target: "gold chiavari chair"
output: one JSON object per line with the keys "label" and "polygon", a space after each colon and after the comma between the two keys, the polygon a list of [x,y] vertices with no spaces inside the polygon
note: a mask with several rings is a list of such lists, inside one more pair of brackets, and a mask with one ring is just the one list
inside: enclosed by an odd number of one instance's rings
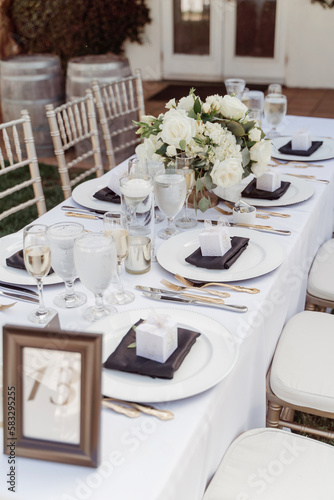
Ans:
{"label": "gold chiavari chair", "polygon": [[[97,177],[102,176],[104,172],[103,168],[98,134],[96,116],[92,91],[88,89],[85,96],[71,101],[56,108],[51,104],[46,106],[46,113],[49,123],[51,136],[53,141],[55,155],[57,160],[62,187],[65,199],[70,197],[74,186],[95,172]],[[93,166],[87,162],[93,160]]]}
{"label": "gold chiavari chair", "polygon": [[327,307],[328,308],[334,309],[334,239],[330,239],[323,244],[319,249],[315,257],[309,272],[307,288],[306,301],[305,310],[315,310],[325,312]]}
{"label": "gold chiavari chair", "polygon": [[113,168],[121,161],[127,158],[134,153],[135,148],[141,141],[140,137],[135,133],[138,127],[132,121],[138,121],[145,112],[141,73],[138,70],[135,75],[123,78],[110,83],[101,85],[97,81],[93,81],[92,88],[99,117],[99,121],[102,129],[106,152],[109,164],[109,168]]}
{"label": "gold chiavari chair", "polygon": [[[30,117],[28,111],[22,109],[21,114],[21,118],[0,124],[0,132],[2,135],[2,144],[0,144],[0,179],[19,169],[29,169],[30,178],[0,192],[0,200],[3,200],[20,191],[26,190],[24,197],[29,197],[26,201],[20,202],[1,212],[0,217],[0,221],[13,214],[33,205],[37,206],[38,215],[40,216],[46,213],[46,206],[36,152]],[[30,195],[27,189],[31,185],[34,194]]]}

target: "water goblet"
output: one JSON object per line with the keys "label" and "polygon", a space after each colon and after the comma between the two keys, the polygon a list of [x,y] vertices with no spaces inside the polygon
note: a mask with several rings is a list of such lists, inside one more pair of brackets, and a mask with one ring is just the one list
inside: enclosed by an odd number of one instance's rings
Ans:
{"label": "water goblet", "polygon": [[128,174],[130,175],[139,174],[146,175],[148,174],[148,170],[147,163],[146,159],[134,157],[135,158],[130,158],[128,162]]}
{"label": "water goblet", "polygon": [[121,204],[122,210],[128,218],[129,222],[129,234],[148,234],[150,230],[149,224],[151,220],[152,204],[153,182],[151,177],[145,174],[139,173],[134,173],[120,178]]}
{"label": "water goblet", "polygon": [[225,85],[227,94],[229,95],[233,95],[239,99],[240,101],[242,98],[243,92],[246,85],[246,84],[245,80],[237,78],[231,78],[224,80]]}
{"label": "water goblet", "polygon": [[74,282],[77,277],[76,267],[75,269],[73,250],[75,239],[84,234],[85,230],[82,224],[72,222],[64,223],[62,222],[51,225],[47,230],[47,235],[51,250],[51,262],[54,270],[63,280],[65,284],[65,292],[58,295],[54,298],[54,302],[58,307],[65,308],[74,308],[83,305],[87,299],[84,293],[74,291]]}
{"label": "water goblet", "polygon": [[269,94],[275,93],[280,94],[282,94],[282,88],[281,84],[273,83],[271,84],[269,84],[267,92]]}
{"label": "water goblet", "polygon": [[37,310],[29,314],[28,319],[34,323],[45,324],[56,314],[55,310],[45,307],[43,295],[43,279],[49,272],[51,265],[51,251],[47,236],[47,226],[40,224],[33,224],[24,228],[23,241],[23,250],[25,267],[30,275],[36,280],[39,296],[39,306]]}
{"label": "water goblet", "polygon": [[174,218],[181,210],[185,200],[187,191],[185,175],[184,174],[184,170],[180,169],[172,169],[168,168],[163,172],[157,174],[154,178],[154,192],[156,201],[162,213],[166,215],[168,221],[168,225],[166,229],[162,229],[158,234],[160,238],[167,239],[179,233],[178,229],[174,226]]}
{"label": "water goblet", "polygon": [[[148,175],[152,177],[152,180],[156,174],[164,171],[165,167],[164,163],[161,161],[148,160],[150,161],[147,161]],[[154,221],[155,223],[159,223],[163,221],[165,219],[160,212],[159,207],[155,206],[155,202],[153,198],[154,210]]]}
{"label": "water goblet", "polygon": [[264,111],[265,117],[267,121],[271,126],[271,130],[267,133],[267,137],[272,138],[278,137],[277,127],[281,122],[286,114],[287,110],[287,99],[285,95],[279,94],[269,94],[265,97],[264,104]]}
{"label": "water goblet", "polygon": [[74,245],[74,260],[78,275],[84,286],[94,294],[95,300],[95,304],[84,311],[84,318],[89,321],[93,322],[118,311],[115,308],[105,305],[103,299],[103,295],[110,284],[116,267],[116,248],[112,237],[107,237],[100,233],[86,233],[76,239]]}
{"label": "water goblet", "polygon": [[185,229],[194,228],[197,224],[197,220],[188,216],[188,200],[191,193],[195,184],[195,172],[192,167],[194,159],[193,157],[189,157],[184,154],[180,155],[176,156],[175,163],[175,169],[183,169],[186,182],[186,196],[184,206],[184,216],[176,221],[175,225],[180,228]]}
{"label": "water goblet", "polygon": [[128,227],[128,221],[124,213],[120,211],[108,211],[104,216],[103,226],[104,228],[104,235],[108,237],[112,237],[116,246],[117,262],[118,290],[111,295],[111,304],[126,304],[131,302],[135,299],[135,295],[132,292],[124,290],[122,276],[122,264],[128,253],[129,238]]}

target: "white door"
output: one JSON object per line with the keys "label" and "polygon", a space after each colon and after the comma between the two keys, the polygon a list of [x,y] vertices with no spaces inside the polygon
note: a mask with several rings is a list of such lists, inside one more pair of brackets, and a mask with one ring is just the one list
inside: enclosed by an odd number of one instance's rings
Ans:
{"label": "white door", "polygon": [[243,77],[249,83],[284,82],[286,28],[289,0],[161,0],[163,79],[210,81],[219,81],[227,77]]}

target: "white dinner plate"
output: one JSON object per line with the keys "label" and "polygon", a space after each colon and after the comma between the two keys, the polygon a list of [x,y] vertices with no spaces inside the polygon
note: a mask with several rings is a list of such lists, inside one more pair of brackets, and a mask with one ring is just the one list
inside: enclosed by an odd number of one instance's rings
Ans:
{"label": "white dinner plate", "polygon": [[241,199],[252,206],[265,207],[281,207],[299,203],[308,199],[314,194],[314,186],[311,182],[304,179],[300,179],[285,175],[281,175],[281,180],[291,183],[285,194],[276,200],[271,200],[241,197],[241,193],[245,187],[249,184],[254,177],[252,175],[245,178],[237,185],[226,188],[218,187],[214,189],[214,193],[221,198],[234,203]]}
{"label": "white dinner plate", "polygon": [[197,267],[186,262],[185,259],[200,246],[198,236],[204,229],[199,229],[183,232],[165,241],[159,248],[157,252],[157,260],[162,267],[171,273],[180,275],[186,278],[198,281],[213,282],[226,282],[244,280],[260,276],[265,274],[275,269],[283,262],[285,255],[284,247],[278,241],[268,234],[242,228],[230,227],[230,236],[236,236],[245,237],[250,239],[247,247],[230,269],[219,270],[215,269],[209,269]]}
{"label": "white dinner plate", "polygon": [[95,210],[102,210],[106,211],[118,208],[120,208],[120,204],[113,203],[99,200],[93,197],[96,192],[106,187],[108,183],[107,179],[99,178],[89,180],[75,187],[72,192],[72,196],[75,201],[80,205],[87,208]]}
{"label": "white dinner plate", "polygon": [[[30,285],[36,285],[36,281],[33,277],[29,275],[27,271],[13,268],[6,265],[6,259],[18,251],[22,249],[23,243],[23,234],[11,234],[0,239],[0,271],[1,281],[15,284]],[[47,276],[42,280],[44,285],[60,283],[64,281],[55,273]]]}
{"label": "white dinner plate", "polygon": [[290,136],[285,136],[272,139],[272,157],[283,160],[292,160],[306,162],[320,161],[332,158],[334,157],[334,140],[330,138],[315,137],[311,137],[311,141],[323,141],[323,144],[310,156],[300,156],[285,154],[278,151],[280,147],[288,143],[293,138]]}
{"label": "white dinner plate", "polygon": [[109,355],[113,352],[132,325],[140,319],[144,319],[154,311],[155,314],[168,314],[181,326],[198,331],[201,333],[180,367],[175,373],[173,379],[162,379],[102,368],[102,394],[111,397],[126,400],[141,402],[163,402],[186,398],[200,393],[212,387],[228,375],[237,361],[238,347],[229,331],[220,323],[205,315],[184,309],[156,307],[126,311],[105,318],[95,323],[87,331],[104,333],[103,346],[103,362],[105,362]]}

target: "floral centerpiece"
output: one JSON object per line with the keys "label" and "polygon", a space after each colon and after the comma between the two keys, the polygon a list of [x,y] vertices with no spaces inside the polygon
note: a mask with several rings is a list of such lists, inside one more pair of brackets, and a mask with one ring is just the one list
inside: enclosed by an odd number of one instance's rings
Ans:
{"label": "floral centerpiece", "polygon": [[266,169],[271,156],[271,141],[267,140],[257,121],[252,121],[247,118],[248,109],[238,98],[227,95],[223,97],[219,95],[208,96],[204,103],[195,93],[195,89],[191,89],[188,96],[181,98],[178,102],[173,98],[166,104],[167,112],[156,117],[144,115],[139,122],[134,122],[139,126],[137,132],[144,140],[136,149],[137,156],[149,160],[164,160],[166,167],[180,152],[195,158],[193,166],[195,171],[196,181],[196,194],[199,194],[199,201],[194,205],[204,212],[210,205],[210,199],[205,194],[205,189],[210,190],[217,186],[228,187],[236,184],[252,173],[256,178],[264,173]]}

